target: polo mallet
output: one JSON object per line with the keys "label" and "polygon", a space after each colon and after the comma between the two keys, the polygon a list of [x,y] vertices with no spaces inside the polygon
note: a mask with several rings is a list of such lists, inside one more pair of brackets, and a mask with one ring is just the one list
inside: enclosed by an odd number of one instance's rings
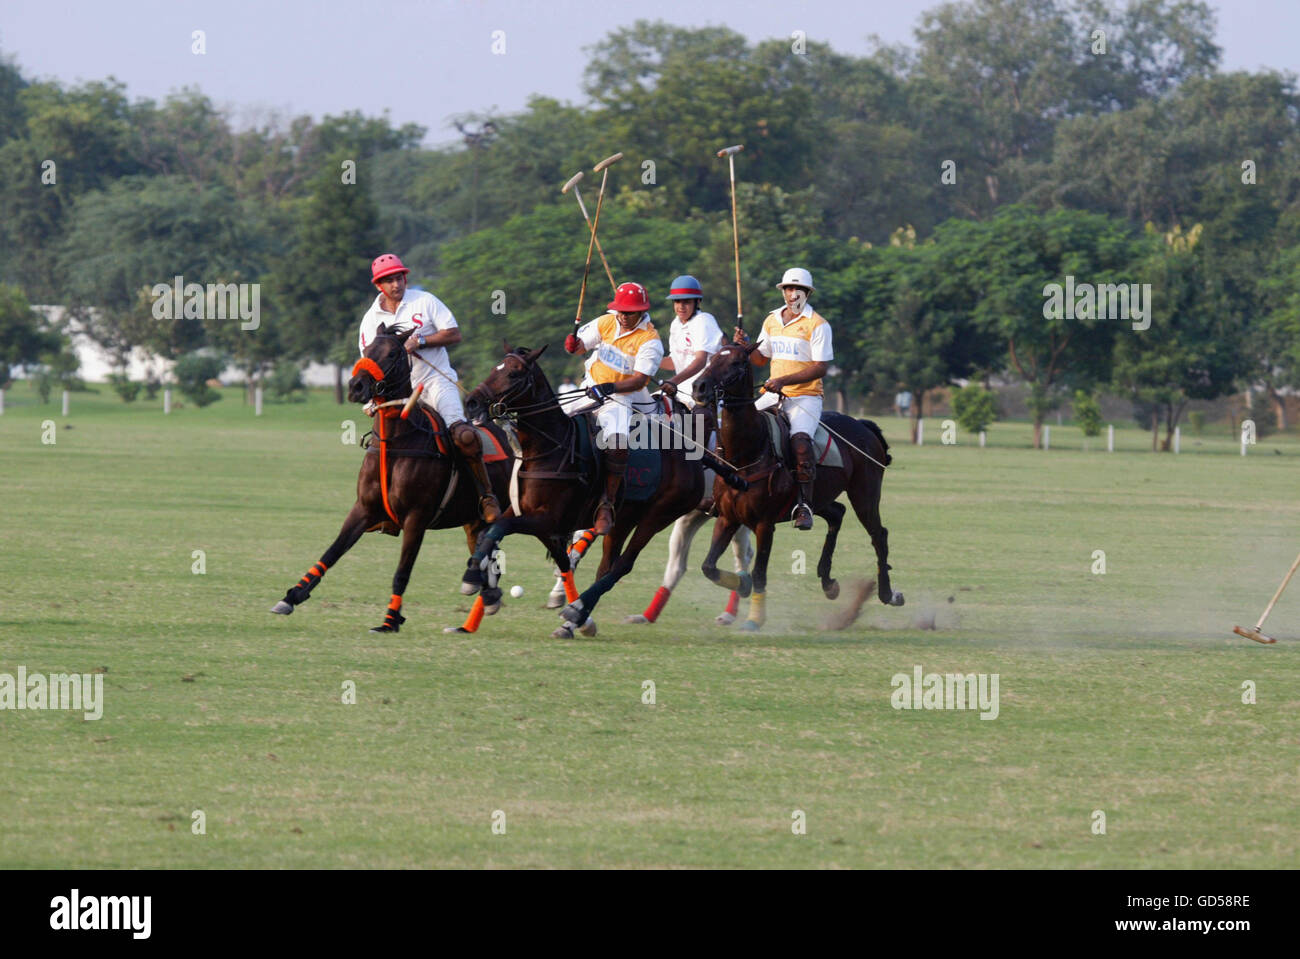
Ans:
{"label": "polo mallet", "polygon": [[738,227],[735,182],[734,155],[744,149],[743,143],[720,149],[716,155],[720,158],[726,156],[729,162],[730,174],[731,201],[733,217],[733,244],[735,260],[735,269],[737,304],[737,317],[736,326],[743,332],[743,313],[741,297],[741,283],[739,267]]}
{"label": "polo mallet", "polygon": [[[561,193],[565,194],[572,188],[581,211],[588,226],[593,232],[594,238],[594,228],[590,217],[581,196],[578,184],[585,176],[584,171],[579,171],[561,187]],[[604,266],[612,288],[616,293],[616,285],[610,268],[598,238],[595,238],[595,246]]]}
{"label": "polo mallet", "polygon": [[424,384],[422,383],[417,385],[409,398],[404,405],[400,414],[400,419],[406,420],[418,401],[424,389]]}
{"label": "polo mallet", "polygon": [[1300,555],[1298,555],[1294,563],[1256,624],[1252,629],[1244,629],[1239,626],[1234,626],[1233,632],[1239,635],[1263,644],[1272,644],[1276,642],[1275,638],[1262,633],[1261,628],[1272,609],[1290,580],[1300,566]]}
{"label": "polo mallet", "polygon": [[589,243],[577,314],[575,321],[575,328],[581,326],[582,308],[589,271],[592,250],[596,239],[599,220],[606,188],[608,173],[608,167],[622,158],[624,154],[620,152],[606,158],[595,165],[592,172],[602,172],[602,180],[597,203],[596,213],[592,223]]}

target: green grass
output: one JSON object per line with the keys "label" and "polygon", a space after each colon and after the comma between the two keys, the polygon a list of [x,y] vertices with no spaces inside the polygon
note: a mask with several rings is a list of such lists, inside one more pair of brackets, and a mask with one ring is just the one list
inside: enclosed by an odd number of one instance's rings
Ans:
{"label": "green grass", "polygon": [[[902,420],[880,420],[896,449],[882,504],[904,609],[869,604],[850,629],[822,629],[831,610],[812,576],[792,573],[797,548],[814,568],[824,526],[806,537],[782,526],[772,558],[768,626],[757,637],[712,624],[726,594],[690,572],[655,627],[622,626],[660,584],[666,535],[650,546],[633,575],[597,610],[598,639],[552,641],[555,614],[540,609],[551,580],[536,541],[507,540],[509,581],[528,589],[473,636],[444,636],[468,608],[456,589],[465,554],[459,530],[431,534],[415,571],[400,635],[377,636],[399,543],[371,534],[328,574],[312,600],[288,619],[267,610],[328,546],[352,500],[359,451],[340,442],[341,421],[366,419],[322,394],[254,416],[234,389],[216,406],[161,415],[159,403],[123,405],[112,393],[74,394],[68,421],[17,385],[0,420],[0,671],[83,672],[105,666],[105,718],[92,723],[70,712],[0,712],[0,867],[786,866],[791,867],[1262,867],[1294,865],[1299,855],[1300,585],[1282,598],[1267,626],[1283,639],[1269,648],[1232,636],[1233,623],[1253,624],[1300,546],[1300,443],[1267,437],[1244,458],[1226,435],[1174,456],[1149,453],[1149,433],[1117,428],[1118,453],[1081,452],[1078,429],[1054,426],[1051,452],[1029,451],[1027,424],[995,424],[988,449],[939,445],[935,420],[923,448],[902,445]],[[984,722],[973,712],[891,709],[892,675],[924,670],[999,673],[1000,716]],[[846,585],[874,569],[866,533],[850,521],[840,541],[836,574]],[[207,835],[190,833],[192,810],[205,811]],[[791,834],[793,810],[807,813],[807,835]],[[57,443],[41,444],[43,420],[57,421]],[[341,704],[343,681],[357,683],[357,705]],[[1106,812],[1107,835],[1091,834],[1092,812]],[[1241,704],[1245,680],[1257,684],[1257,705]],[[1093,575],[1094,549],[1106,551],[1107,574]],[[656,682],[656,705],[641,704],[645,679]],[[506,835],[491,832],[493,810],[505,811]],[[196,549],[206,552],[206,574],[191,573]]]}

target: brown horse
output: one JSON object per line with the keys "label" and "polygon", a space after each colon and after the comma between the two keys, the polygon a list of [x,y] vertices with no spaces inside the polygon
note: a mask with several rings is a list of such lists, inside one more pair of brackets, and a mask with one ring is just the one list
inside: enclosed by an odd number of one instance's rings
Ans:
{"label": "brown horse", "polygon": [[[575,588],[568,550],[571,532],[594,526],[594,513],[603,488],[596,471],[599,457],[592,441],[585,456],[582,432],[589,429],[589,417],[584,413],[572,418],[565,413],[536,361],[545,349],[513,349],[506,342],[504,360],[466,399],[466,413],[478,423],[488,418],[511,418],[515,420],[522,456],[517,500],[482,536],[462,580],[461,592],[470,596],[482,586],[482,570],[496,544],[511,533],[527,533],[542,541],[563,577],[568,605],[560,612],[565,622],[552,635],[557,638],[572,637],[574,628],[585,626],[600,598],[633,568],[636,558],[653,536],[699,504],[704,491],[704,463],[697,453],[689,457],[685,449],[658,446],[660,480],[651,497],[635,503],[626,499],[617,509],[614,527],[604,539],[602,558],[595,582],[579,596]],[[637,461],[633,458],[628,476],[632,476]]]}
{"label": "brown horse", "polygon": [[[400,415],[411,395],[410,359],[403,345],[413,330],[394,336],[381,324],[376,337],[356,366],[348,387],[349,400],[360,403],[379,402],[375,415],[375,438],[363,459],[357,482],[357,499],[338,536],[321,558],[271,611],[286,616],[307,599],[328,568],[332,567],[367,531],[377,529],[404,536],[398,568],[393,579],[391,600],[383,623],[371,632],[397,632],[405,619],[400,613],[401,603],[426,530],[463,526],[471,552],[485,524],[480,517],[477,492],[444,424],[433,420],[417,402],[406,419]],[[493,427],[493,435],[505,456],[486,464],[494,493],[503,500],[512,464],[505,435]],[[500,605],[500,589],[484,590],[482,612],[478,604],[466,625],[475,629],[483,611],[493,614]]]}
{"label": "brown horse", "polygon": [[[711,546],[702,568],[707,579],[751,597],[749,617],[742,628],[757,631],[765,620],[767,569],[776,524],[789,520],[796,493],[795,481],[784,465],[786,451],[775,449],[766,420],[771,414],[755,409],[751,353],[757,347],[728,344],[715,354],[692,386],[696,403],[713,402],[715,395],[720,404],[719,451],[749,482],[749,490],[741,492],[715,481],[714,495],[718,515]],[[876,423],[826,411],[820,419],[832,432],[843,461],[843,467],[818,467],[813,486],[812,511],[827,520],[828,528],[817,570],[825,596],[836,599],[840,585],[830,576],[832,555],[846,508],[836,498],[845,491],[858,518],[870,534],[877,560],[878,597],[883,604],[903,606],[903,594],[892,589],[889,573],[887,531],[881,522],[879,510],[884,470],[891,460],[886,442]],[[749,526],[757,542],[752,577],[718,570],[717,560],[740,526]]]}

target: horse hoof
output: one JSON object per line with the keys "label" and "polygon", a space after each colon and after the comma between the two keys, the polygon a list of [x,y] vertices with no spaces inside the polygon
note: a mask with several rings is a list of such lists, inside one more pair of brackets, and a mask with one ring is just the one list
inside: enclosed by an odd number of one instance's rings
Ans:
{"label": "horse hoof", "polygon": [[554,630],[551,635],[551,638],[562,639],[573,639],[574,633],[574,629],[573,625],[566,622]]}
{"label": "horse hoof", "polygon": [[829,600],[834,600],[838,598],[840,594],[840,585],[837,580],[830,580],[828,585],[824,586],[824,595]]}
{"label": "horse hoof", "polygon": [[733,624],[736,618],[735,614],[724,611],[715,618],[715,622],[720,625],[727,626]]}
{"label": "horse hoof", "polygon": [[760,624],[752,620],[747,619],[742,624],[741,629],[746,632],[751,632],[756,633],[761,629]]}
{"label": "horse hoof", "polygon": [[747,572],[743,572],[739,574],[739,583],[735,591],[740,598],[748,598],[751,594],[753,586],[752,576]]}
{"label": "horse hoof", "polygon": [[483,610],[485,615],[495,615],[501,609],[501,603],[498,601],[497,603],[490,605],[485,605]]}
{"label": "horse hoof", "polygon": [[395,633],[399,631],[400,627],[394,626],[388,626],[387,624],[372,628],[368,632],[375,633]]}
{"label": "horse hoof", "polygon": [[565,594],[563,591],[557,592],[552,591],[548,596],[545,606],[548,609],[557,609],[561,607],[565,604]]}
{"label": "horse hoof", "polygon": [[460,625],[456,627],[444,627],[442,631],[445,634],[452,634],[456,633],[467,634],[471,632]]}
{"label": "horse hoof", "polygon": [[294,606],[286,601],[282,600],[272,607],[270,611],[275,614],[288,615],[292,614],[294,610]]}
{"label": "horse hoof", "polygon": [[460,585],[460,594],[467,596],[471,596],[477,594],[480,590],[481,584],[463,580]]}
{"label": "horse hoof", "polygon": [[584,622],[586,618],[584,615],[585,611],[580,600],[575,600],[574,602],[567,605],[562,609],[560,614],[563,619],[574,625],[579,625]]}
{"label": "horse hoof", "polygon": [[649,624],[651,621],[642,614],[636,614],[625,617],[624,624],[630,625],[637,624]]}
{"label": "horse hoof", "polygon": [[578,631],[587,637],[595,637],[598,631],[596,623],[593,618],[588,618],[586,622],[579,627]]}
{"label": "horse hoof", "polygon": [[895,590],[892,594],[889,605],[900,607],[904,605],[904,596],[902,592]]}

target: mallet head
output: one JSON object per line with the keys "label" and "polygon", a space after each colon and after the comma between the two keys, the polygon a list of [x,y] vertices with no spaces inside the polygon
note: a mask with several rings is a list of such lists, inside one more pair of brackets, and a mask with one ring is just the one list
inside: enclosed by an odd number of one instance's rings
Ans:
{"label": "mallet head", "polygon": [[573,187],[584,178],[585,174],[584,171],[579,171],[562,186],[561,193],[566,194]]}
{"label": "mallet head", "polygon": [[600,172],[617,161],[623,158],[624,154],[622,152],[618,152],[598,162],[593,168],[593,172]]}
{"label": "mallet head", "polygon": [[740,152],[744,149],[744,144],[737,144],[719,150],[716,155],[720,158]]}
{"label": "mallet head", "polygon": [[1239,635],[1263,644],[1272,644],[1276,643],[1276,639],[1260,632],[1258,628],[1249,629],[1245,629],[1239,626],[1234,626],[1233,632]]}

